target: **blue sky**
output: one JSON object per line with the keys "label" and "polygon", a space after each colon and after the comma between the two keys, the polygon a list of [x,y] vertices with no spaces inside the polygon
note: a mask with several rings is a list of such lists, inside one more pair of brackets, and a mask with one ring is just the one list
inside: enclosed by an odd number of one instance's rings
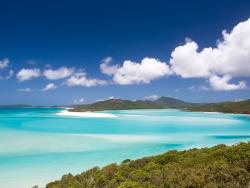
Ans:
{"label": "blue sky", "polygon": [[[229,0],[213,1],[93,1],[34,1],[13,1],[0,1],[1,10],[0,15],[0,104],[14,104],[18,103],[40,105],[63,105],[83,102],[88,103],[112,97],[131,99],[156,98],[156,96],[170,96],[193,102],[205,102],[231,100],[238,100],[250,98],[249,84],[250,80],[250,20],[250,1],[233,1]],[[222,30],[226,30],[223,35]]]}

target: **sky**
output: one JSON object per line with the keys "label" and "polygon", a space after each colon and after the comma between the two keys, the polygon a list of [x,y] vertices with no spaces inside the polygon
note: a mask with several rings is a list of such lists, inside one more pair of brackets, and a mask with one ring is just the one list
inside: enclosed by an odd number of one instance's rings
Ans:
{"label": "sky", "polygon": [[110,98],[139,99],[147,99],[154,100],[161,96],[167,96],[193,102],[214,102],[231,100],[236,101],[250,98],[250,1],[221,0],[200,1],[196,0],[184,1],[164,1],[156,0],[134,1],[130,0],[124,1],[111,0],[103,1],[80,1],[75,0],[69,1],[30,0],[18,1],[0,1],[0,104],[62,105],[89,103]]}

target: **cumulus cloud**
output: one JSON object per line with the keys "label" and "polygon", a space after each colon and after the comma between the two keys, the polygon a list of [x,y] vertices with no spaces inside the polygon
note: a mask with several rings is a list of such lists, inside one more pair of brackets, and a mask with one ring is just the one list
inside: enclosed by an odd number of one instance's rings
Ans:
{"label": "cumulus cloud", "polygon": [[18,80],[19,81],[21,82],[32,79],[33,78],[39,77],[40,75],[40,69],[35,68],[33,69],[26,69],[24,68],[22,69],[18,72],[16,76]]}
{"label": "cumulus cloud", "polygon": [[46,85],[45,88],[42,89],[42,91],[47,91],[56,89],[57,87],[54,83],[50,83]]}
{"label": "cumulus cloud", "polygon": [[8,67],[10,63],[9,59],[5,58],[6,59],[0,60],[0,69],[4,69]]}
{"label": "cumulus cloud", "polygon": [[199,53],[198,51],[197,53],[198,45],[194,42],[187,42],[185,45],[177,47],[171,54],[171,61],[170,59],[171,68],[176,75],[179,75],[184,78],[203,77],[207,77],[210,75],[210,71],[208,67],[208,62],[207,62],[203,51]]}
{"label": "cumulus cloud", "polygon": [[141,84],[146,84],[151,82],[151,81],[171,74],[169,67],[166,63],[154,58],[145,58],[139,63],[128,60],[124,61],[122,66],[116,65],[111,65],[111,62],[109,58],[108,60],[110,61],[104,61],[100,66],[102,73],[113,76],[113,81],[118,84],[122,85]]}
{"label": "cumulus cloud", "polygon": [[149,100],[156,100],[160,97],[158,95],[154,94],[153,95],[145,96],[144,99]]}
{"label": "cumulus cloud", "polygon": [[110,76],[116,73],[119,68],[119,66],[117,65],[111,65],[112,61],[113,61],[112,57],[106,57],[106,58],[102,60],[102,64],[100,66],[101,72],[105,74]]}
{"label": "cumulus cloud", "polygon": [[30,88],[20,88],[22,89],[18,89],[18,91],[23,92],[32,92],[34,90]]}
{"label": "cumulus cloud", "polygon": [[82,96],[82,98],[76,99],[75,98],[73,102],[76,104],[80,104],[84,102],[85,100]]}
{"label": "cumulus cloud", "polygon": [[[218,42],[215,48],[210,47],[198,50],[198,45],[196,42],[189,40],[186,41],[186,44],[176,47],[174,51],[171,54],[170,64],[172,70],[175,74],[180,76],[184,78],[193,78],[197,77],[204,78],[208,78],[212,88],[218,90],[224,90],[241,89],[245,88],[246,84],[244,81],[241,81],[237,84],[229,84],[228,81],[236,77],[250,77],[250,18],[248,20],[241,22],[234,27],[231,32],[222,31],[223,39]],[[222,77],[217,76],[222,74]]]}
{"label": "cumulus cloud", "polygon": [[74,73],[71,77],[66,80],[66,85],[71,86],[80,86],[91,87],[99,85],[105,85],[107,82],[104,80],[102,80],[94,78],[87,78],[86,73],[83,71],[78,72]]}
{"label": "cumulus cloud", "polygon": [[57,70],[50,69],[46,69],[43,73],[43,74],[47,79],[51,80],[55,80],[62,79],[68,77],[74,73],[74,68],[60,67],[62,68],[55,69]]}
{"label": "cumulus cloud", "polygon": [[242,89],[246,88],[246,83],[244,81],[240,81],[236,84],[229,83],[229,81],[233,78],[229,75],[225,75],[221,77],[214,75],[209,78],[209,82],[211,86],[214,90],[235,90]]}

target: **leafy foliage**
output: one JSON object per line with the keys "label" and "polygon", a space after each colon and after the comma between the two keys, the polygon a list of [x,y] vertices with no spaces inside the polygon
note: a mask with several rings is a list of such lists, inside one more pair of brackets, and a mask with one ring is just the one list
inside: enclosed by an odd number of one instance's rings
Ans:
{"label": "leafy foliage", "polygon": [[250,142],[248,143],[242,143],[232,146],[218,145],[212,148],[194,149],[183,151],[170,151],[164,154],[144,158],[137,160],[127,160],[119,165],[115,164],[111,164],[100,169],[101,168],[96,167],[80,174],[75,176],[70,174],[64,175],[60,181],[57,181],[47,184],[46,188],[173,188],[222,188],[242,188],[250,186]]}

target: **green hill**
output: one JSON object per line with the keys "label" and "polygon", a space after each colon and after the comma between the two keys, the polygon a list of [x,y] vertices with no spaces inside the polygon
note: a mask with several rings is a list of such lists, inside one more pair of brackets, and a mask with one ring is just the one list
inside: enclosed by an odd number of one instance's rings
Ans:
{"label": "green hill", "polygon": [[113,110],[120,110],[139,109],[159,109],[164,108],[159,105],[151,101],[147,101],[137,100],[136,101],[117,99],[109,99],[111,100],[100,101],[92,104],[75,106],[73,107],[75,108],[70,111],[94,111]]}
{"label": "green hill", "polygon": [[193,103],[190,103],[180,100],[174,98],[166,97],[162,97],[154,101],[145,100],[139,100],[133,101],[129,100],[117,99],[113,99],[96,102],[97,103],[83,105],[73,106],[75,108],[71,111],[94,111],[113,110],[119,110],[140,109],[153,109],[174,108],[179,108],[177,109],[183,108],[187,108],[198,104]]}
{"label": "green hill", "polygon": [[248,100],[247,100],[236,102],[229,102],[215,103],[205,104],[198,106],[194,106],[187,109],[190,111],[197,111],[212,112],[216,112],[231,113],[248,114],[250,114],[250,99]]}
{"label": "green hill", "polygon": [[196,149],[192,149],[185,151],[170,151],[164,154],[131,161],[130,160],[126,160],[119,165],[113,164],[106,166],[101,169],[97,167],[91,169],[78,175],[74,176],[70,174],[63,176],[61,180],[47,184],[46,188],[173,188],[225,188],[248,188],[250,184],[250,142],[231,146],[220,145],[210,148]]}
{"label": "green hill", "polygon": [[186,102],[178,99],[177,99],[169,97],[161,97],[155,101],[155,103],[164,108],[186,108],[197,105],[199,104]]}
{"label": "green hill", "polygon": [[120,110],[141,109],[161,109],[168,108],[185,109],[189,111],[196,111],[213,112],[236,113],[246,114],[250,114],[250,99],[248,100],[237,102],[232,102],[210,103],[204,104],[200,103],[191,103],[183,101],[178,99],[167,97],[162,97],[154,101],[150,101],[146,100],[147,101],[139,100],[133,101],[129,100],[117,99],[113,99],[96,102],[97,103],[83,105],[73,106],[75,108],[70,111],[92,111],[115,110]]}

